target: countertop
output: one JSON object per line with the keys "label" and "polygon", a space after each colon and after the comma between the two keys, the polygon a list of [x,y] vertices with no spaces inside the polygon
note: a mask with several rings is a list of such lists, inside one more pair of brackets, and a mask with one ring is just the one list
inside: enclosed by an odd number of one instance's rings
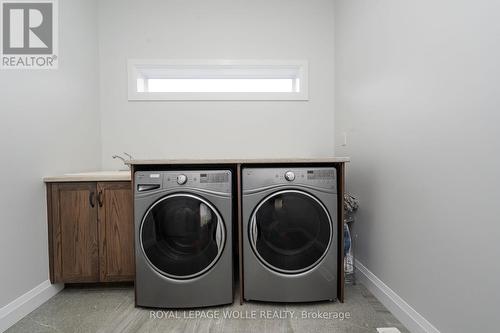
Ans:
{"label": "countertop", "polygon": [[43,178],[43,181],[47,183],[56,182],[86,182],[109,181],[131,181],[131,174],[128,170],[126,171],[97,171],[93,172],[71,173],[65,174],[58,176],[52,176]]}
{"label": "countertop", "polygon": [[[192,165],[207,164],[264,164],[309,163],[343,163],[351,161],[349,157],[329,157],[325,158],[299,158],[259,159],[250,159],[246,158],[238,159],[158,159],[132,160],[126,162],[131,165],[173,165],[188,164]],[[94,172],[70,173],[57,176],[51,176],[43,178],[43,181],[47,183],[56,182],[87,182],[110,181],[131,181],[131,171],[96,171]]]}
{"label": "countertop", "polygon": [[134,160],[127,161],[127,164],[132,165],[156,165],[167,164],[171,165],[186,164],[196,165],[197,164],[264,164],[299,163],[344,163],[350,161],[350,157],[328,157],[324,158],[289,158],[267,159],[250,159],[246,158],[238,159],[156,159]]}

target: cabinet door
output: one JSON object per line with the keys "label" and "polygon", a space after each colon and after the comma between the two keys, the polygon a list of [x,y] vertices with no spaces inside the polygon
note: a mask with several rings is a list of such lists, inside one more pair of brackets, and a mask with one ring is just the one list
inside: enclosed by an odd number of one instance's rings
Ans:
{"label": "cabinet door", "polygon": [[52,223],[49,228],[52,233],[52,253],[53,269],[52,274],[54,282],[97,282],[99,278],[98,231],[97,220],[96,187],[95,183],[62,183],[51,185],[51,194],[50,199]]}
{"label": "cabinet door", "polygon": [[134,248],[134,226],[132,213],[133,201],[131,186],[130,182],[102,182],[97,184],[99,209],[98,211],[99,227],[100,276],[101,282],[122,281],[133,281],[135,273]]}

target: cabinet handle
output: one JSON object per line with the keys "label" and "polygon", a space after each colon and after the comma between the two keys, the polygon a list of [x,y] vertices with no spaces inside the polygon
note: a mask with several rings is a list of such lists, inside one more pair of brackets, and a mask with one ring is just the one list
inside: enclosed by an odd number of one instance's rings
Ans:
{"label": "cabinet handle", "polygon": [[95,196],[95,192],[93,191],[91,191],[89,195],[89,202],[91,207],[94,208],[95,206],[95,202],[94,198]]}
{"label": "cabinet handle", "polygon": [[97,199],[99,207],[103,207],[103,192],[101,191],[100,190],[97,196]]}

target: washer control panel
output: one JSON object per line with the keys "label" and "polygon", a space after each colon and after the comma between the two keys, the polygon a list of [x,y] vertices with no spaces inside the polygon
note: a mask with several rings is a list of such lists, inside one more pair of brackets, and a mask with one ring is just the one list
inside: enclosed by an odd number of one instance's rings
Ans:
{"label": "washer control panel", "polygon": [[231,193],[232,188],[231,175],[232,174],[230,170],[212,170],[208,171],[160,171],[156,172],[144,171],[135,172],[135,177],[136,193],[143,193],[174,188],[190,190],[190,189],[203,189],[210,191],[224,193]]}
{"label": "washer control panel", "polygon": [[299,186],[301,185],[324,189],[330,191],[336,191],[337,187],[337,174],[335,168],[321,167],[313,167],[307,168],[301,167],[295,168],[244,168],[242,173],[243,177],[242,182],[243,190],[256,190],[275,185]]}

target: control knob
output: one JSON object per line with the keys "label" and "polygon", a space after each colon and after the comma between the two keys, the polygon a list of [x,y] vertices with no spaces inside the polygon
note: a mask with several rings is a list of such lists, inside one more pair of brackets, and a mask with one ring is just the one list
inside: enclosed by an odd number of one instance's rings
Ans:
{"label": "control knob", "polygon": [[179,185],[183,185],[184,184],[187,182],[187,176],[183,174],[181,174],[177,176],[177,182]]}
{"label": "control knob", "polygon": [[295,176],[294,172],[290,171],[287,171],[285,174],[285,179],[288,181],[293,181],[295,178]]}

